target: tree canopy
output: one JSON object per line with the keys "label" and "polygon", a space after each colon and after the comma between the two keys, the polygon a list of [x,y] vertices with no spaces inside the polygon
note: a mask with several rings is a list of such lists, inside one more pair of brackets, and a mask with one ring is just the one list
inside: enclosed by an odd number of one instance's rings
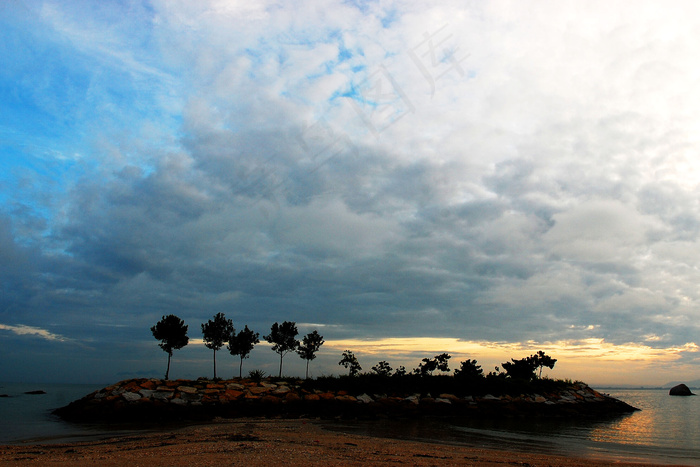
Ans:
{"label": "tree canopy", "polygon": [[536,364],[536,368],[539,368],[539,378],[541,378],[542,371],[544,367],[548,368],[553,369],[557,359],[553,359],[552,357],[547,355],[543,351],[539,350],[535,355],[529,357],[533,359],[535,364]]}
{"label": "tree canopy", "polygon": [[238,356],[240,357],[239,373],[239,377],[242,377],[242,368],[243,360],[248,357],[255,345],[260,342],[259,339],[259,333],[251,331],[246,324],[245,328],[236,335],[232,333],[227,347],[231,355]]}
{"label": "tree canopy", "polygon": [[448,353],[443,353],[438,355],[431,359],[425,358],[422,359],[422,362],[416,370],[413,372],[422,376],[431,376],[433,371],[438,370],[445,372],[449,371],[448,361],[451,357]]}
{"label": "tree canopy", "polygon": [[348,350],[343,352],[343,357],[339,363],[341,365],[348,369],[349,369],[349,376],[356,376],[362,369],[357,359],[353,353]]}
{"label": "tree canopy", "polygon": [[280,355],[280,361],[279,376],[281,379],[282,371],[283,358],[288,352],[296,350],[299,345],[299,342],[296,338],[298,331],[295,322],[284,321],[281,325],[276,322],[272,325],[270,334],[264,337],[269,343],[273,344],[272,350]]}
{"label": "tree canopy", "polygon": [[455,378],[465,380],[475,380],[483,377],[483,370],[480,365],[478,365],[476,360],[467,359],[466,361],[462,361],[459,369],[456,369],[454,374]]}
{"label": "tree canopy", "polygon": [[372,367],[371,370],[377,374],[381,376],[388,376],[392,373],[392,368],[388,362],[384,361],[379,361],[378,364]]}
{"label": "tree canopy", "polygon": [[306,379],[308,379],[308,370],[310,361],[316,358],[316,353],[324,342],[323,337],[315,330],[308,334],[302,339],[302,343],[298,346],[297,352],[301,358],[306,360]]}
{"label": "tree canopy", "polygon": [[543,367],[553,368],[557,360],[547,355],[542,351],[538,351],[538,353],[519,360],[511,359],[511,362],[502,363],[502,366],[505,371],[507,376],[515,379],[531,380],[537,378],[536,369],[540,369],[539,376],[540,378]]}
{"label": "tree canopy", "polygon": [[216,368],[216,353],[225,343],[229,341],[235,331],[231,319],[226,319],[224,313],[217,313],[212,320],[202,324],[203,341],[206,347],[214,351],[214,355],[213,359],[214,365],[214,379],[217,379]]}
{"label": "tree canopy", "polygon": [[161,320],[155,325],[151,329],[154,338],[161,341],[158,345],[168,354],[168,362],[165,377],[166,381],[169,377],[170,363],[173,351],[182,348],[188,344],[189,338],[187,335],[188,326],[184,324],[184,321],[175,315],[171,314],[167,316],[163,316]]}

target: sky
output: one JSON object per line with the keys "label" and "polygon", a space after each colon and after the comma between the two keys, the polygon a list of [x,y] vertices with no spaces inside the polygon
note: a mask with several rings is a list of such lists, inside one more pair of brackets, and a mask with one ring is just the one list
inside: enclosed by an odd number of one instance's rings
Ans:
{"label": "sky", "polygon": [[[302,336],[316,329],[326,340],[310,370],[312,376],[345,373],[338,363],[344,350],[353,350],[365,372],[381,360],[412,370],[426,357],[449,352],[453,369],[469,357],[486,370],[542,350],[558,360],[547,376],[603,384],[655,385],[700,378],[700,201],[700,4],[693,1],[474,1],[332,0],[293,2],[214,0],[15,1],[0,1],[0,381],[109,383],[132,377],[163,377],[167,359],[149,330],[163,315],[176,314],[187,323],[191,344],[173,354],[171,378],[212,377],[212,351],[202,346],[201,325],[221,311],[240,331],[245,325],[265,336],[274,322],[295,321]],[[276,374],[280,360],[263,338],[242,368]],[[219,376],[237,373],[237,360],[224,349],[217,354]],[[305,362],[292,353],[284,357],[284,374],[304,375]]]}

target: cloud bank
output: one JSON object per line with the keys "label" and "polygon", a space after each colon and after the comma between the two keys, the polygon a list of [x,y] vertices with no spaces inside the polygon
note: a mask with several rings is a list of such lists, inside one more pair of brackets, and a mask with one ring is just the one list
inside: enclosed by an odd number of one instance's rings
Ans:
{"label": "cloud bank", "polygon": [[[163,314],[176,313],[190,325],[190,336],[199,336],[199,324],[219,312],[264,334],[275,321],[292,320],[323,333],[327,341],[433,338],[460,341],[585,351],[587,342],[601,342],[623,355],[628,347],[663,366],[667,354],[695,372],[698,308],[700,209],[698,205],[699,51],[694,2],[640,3],[633,10],[626,2],[444,2],[430,7],[416,2],[308,2],[292,7],[273,2],[130,2],[119,4],[38,2],[4,5],[0,46],[8,64],[0,74],[1,98],[7,110],[0,118],[0,257],[0,322],[3,330],[42,329],[34,334],[103,344],[94,356],[96,363],[121,354],[115,373],[144,357],[160,359],[148,330]],[[207,355],[193,351],[188,372]],[[339,371],[330,354],[325,372]],[[628,378],[643,382],[646,367]],[[8,353],[21,343],[2,343]]]}

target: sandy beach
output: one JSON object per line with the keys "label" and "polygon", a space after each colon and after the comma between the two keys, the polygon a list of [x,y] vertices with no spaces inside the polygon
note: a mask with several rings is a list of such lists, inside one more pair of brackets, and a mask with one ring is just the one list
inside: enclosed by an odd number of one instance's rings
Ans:
{"label": "sandy beach", "polygon": [[626,466],[656,464],[598,460],[483,449],[462,446],[372,437],[326,430],[319,422],[300,419],[287,420],[273,419],[234,419],[153,433],[125,435],[107,439],[61,444],[29,444],[0,446],[0,463],[7,465],[40,464],[82,466],[186,466],[241,465],[304,465],[308,466],[393,465],[399,464],[419,466],[450,465],[489,466],[500,465],[543,466],[572,466],[591,467],[611,465]]}

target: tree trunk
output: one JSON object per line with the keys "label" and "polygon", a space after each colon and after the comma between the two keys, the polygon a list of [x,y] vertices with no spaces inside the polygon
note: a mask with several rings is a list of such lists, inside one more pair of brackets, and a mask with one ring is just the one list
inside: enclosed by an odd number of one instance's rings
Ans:
{"label": "tree trunk", "polygon": [[166,372],[165,376],[165,380],[168,380],[169,375],[169,371],[171,358],[172,352],[168,352],[168,360]]}
{"label": "tree trunk", "polygon": [[214,350],[213,360],[214,368],[214,379],[215,381],[217,377],[216,372],[216,350]]}
{"label": "tree trunk", "polygon": [[280,354],[280,363],[279,374],[279,378],[281,378],[282,374],[282,364],[283,356],[284,355]]}
{"label": "tree trunk", "polygon": [[308,379],[308,371],[310,360],[307,359],[306,368],[306,379]]}
{"label": "tree trunk", "polygon": [[239,373],[239,378],[242,378],[242,368],[243,358],[242,356],[240,360]]}

